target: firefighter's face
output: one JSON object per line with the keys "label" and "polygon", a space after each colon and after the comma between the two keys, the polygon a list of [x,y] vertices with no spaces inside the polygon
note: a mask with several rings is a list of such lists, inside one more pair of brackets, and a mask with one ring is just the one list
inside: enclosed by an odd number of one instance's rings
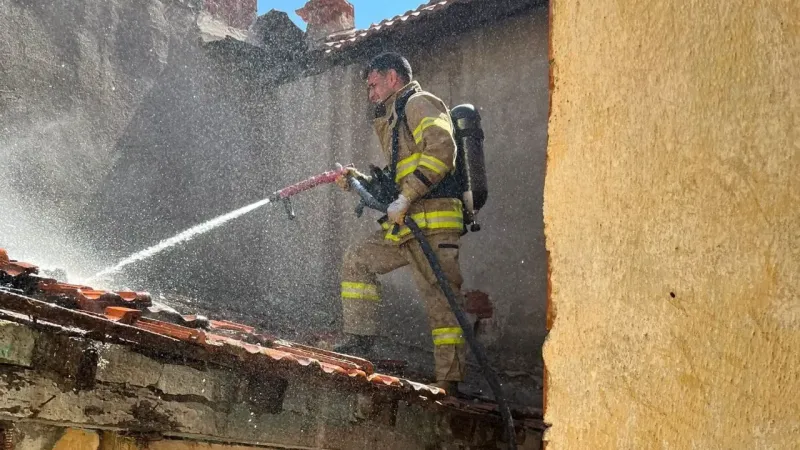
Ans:
{"label": "firefighter's face", "polygon": [[402,88],[402,84],[396,71],[390,70],[383,74],[377,71],[373,71],[368,75],[367,80],[368,93],[369,101],[375,104],[382,103],[401,88]]}

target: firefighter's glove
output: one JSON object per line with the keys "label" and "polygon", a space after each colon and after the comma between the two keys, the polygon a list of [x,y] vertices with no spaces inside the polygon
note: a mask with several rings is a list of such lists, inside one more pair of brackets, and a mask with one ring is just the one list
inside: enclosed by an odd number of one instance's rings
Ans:
{"label": "firefighter's glove", "polygon": [[396,223],[400,225],[403,225],[406,212],[407,212],[411,204],[411,200],[401,194],[397,199],[388,206],[387,213],[388,218],[390,222]]}
{"label": "firefighter's glove", "polygon": [[[340,176],[335,179],[335,183],[342,189],[346,191],[350,191],[349,178],[350,176],[357,177],[363,177],[363,175],[358,172],[355,168],[349,168],[348,166],[346,174]],[[341,165],[337,163],[337,168],[341,168]]]}

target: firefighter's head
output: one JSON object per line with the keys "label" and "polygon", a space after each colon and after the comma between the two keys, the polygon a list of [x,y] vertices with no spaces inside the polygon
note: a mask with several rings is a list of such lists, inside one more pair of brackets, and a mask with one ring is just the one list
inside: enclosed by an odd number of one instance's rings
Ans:
{"label": "firefighter's head", "polygon": [[376,104],[382,103],[392,95],[401,89],[412,80],[412,70],[410,64],[406,58],[399,54],[391,52],[387,52],[374,57],[365,68],[362,73],[362,77],[366,80],[367,84],[369,100]]}

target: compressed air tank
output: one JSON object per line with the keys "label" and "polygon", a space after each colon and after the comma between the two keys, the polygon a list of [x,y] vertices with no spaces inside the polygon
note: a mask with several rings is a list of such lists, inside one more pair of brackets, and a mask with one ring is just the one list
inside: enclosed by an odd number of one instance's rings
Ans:
{"label": "compressed air tank", "polygon": [[481,125],[481,119],[478,111],[472,104],[462,104],[451,109],[451,117],[454,127],[454,135],[457,146],[457,169],[458,177],[462,185],[463,199],[467,216],[465,220],[467,224],[472,224],[472,231],[479,231],[479,226],[475,223],[475,215],[486,203],[488,196],[488,187],[483,147],[484,135]]}

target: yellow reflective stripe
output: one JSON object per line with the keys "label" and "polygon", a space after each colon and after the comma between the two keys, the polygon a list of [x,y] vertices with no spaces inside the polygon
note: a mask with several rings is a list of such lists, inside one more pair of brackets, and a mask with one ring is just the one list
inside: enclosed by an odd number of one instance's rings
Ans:
{"label": "yellow reflective stripe", "polygon": [[432,331],[432,335],[436,336],[444,334],[457,334],[461,335],[462,331],[463,330],[459,327],[450,327],[446,328],[441,328],[433,329]]}
{"label": "yellow reflective stripe", "polygon": [[380,299],[377,285],[361,283],[349,282],[341,282],[341,297],[344,298],[355,299],[378,300]]}
{"label": "yellow reflective stripe", "polygon": [[[427,212],[416,213],[410,216],[419,227],[421,229],[455,229],[462,230],[464,226],[460,200],[453,200],[453,204],[452,209]],[[396,234],[391,234],[395,224],[388,221],[381,224],[382,229],[386,230],[385,239],[397,242],[410,233],[410,229],[406,226],[401,226]]]}
{"label": "yellow reflective stripe", "polygon": [[423,154],[420,159],[419,165],[427,168],[438,174],[441,174],[448,171],[448,168],[446,164],[440,160],[434,157],[429,155]]}
{"label": "yellow reflective stripe", "polygon": [[446,217],[463,219],[463,215],[461,209],[456,211],[438,211],[423,213],[423,214],[427,219],[436,218],[446,218]]}
{"label": "yellow reflective stripe", "polygon": [[357,299],[368,300],[379,301],[380,297],[377,295],[370,295],[361,293],[349,292],[344,292],[344,290],[341,294],[341,298],[346,299]]}
{"label": "yellow reflective stripe", "polygon": [[[423,213],[416,213],[410,216],[421,228],[422,226],[421,224],[425,223],[425,219],[426,213],[422,212]],[[393,229],[395,223],[387,221],[380,224],[384,230],[388,230]],[[408,227],[403,226],[404,229]]]}
{"label": "yellow reflective stripe", "polygon": [[455,345],[464,344],[463,333],[461,327],[451,327],[449,328],[440,328],[432,330],[433,339],[434,345]]}
{"label": "yellow reflective stripe", "polygon": [[[449,220],[435,219],[432,221],[421,222],[416,221],[420,229],[446,229],[463,230],[463,220]],[[410,233],[410,229],[405,226],[400,227],[400,228],[396,234],[392,234],[393,225],[387,231],[385,235],[386,240],[398,241]]]}
{"label": "yellow reflective stripe", "polygon": [[419,163],[421,155],[420,153],[415,153],[410,156],[404,159],[399,161],[396,166],[396,174],[395,181],[398,182],[403,178],[414,171],[417,167]]}
{"label": "yellow reflective stripe", "polygon": [[434,339],[434,345],[438,346],[441,345],[460,345],[465,343],[465,341],[463,337],[461,338],[452,338],[438,339]]}
{"label": "yellow reflective stripe", "polygon": [[350,282],[342,282],[341,286],[344,290],[345,288],[350,289],[359,289],[367,291],[371,291],[377,293],[377,289],[378,289],[377,285],[364,283]]}
{"label": "yellow reflective stripe", "polygon": [[437,174],[441,174],[449,171],[448,166],[440,160],[432,156],[419,153],[415,153],[410,156],[398,162],[396,166],[396,172],[395,181],[398,182],[407,175],[412,173],[416,170],[418,166],[422,166],[431,170]]}
{"label": "yellow reflective stripe", "polygon": [[441,117],[426,117],[422,119],[420,123],[413,132],[413,137],[418,145],[422,140],[422,134],[424,130],[432,126],[435,126],[443,129],[448,132],[452,133],[452,125],[450,121]]}

